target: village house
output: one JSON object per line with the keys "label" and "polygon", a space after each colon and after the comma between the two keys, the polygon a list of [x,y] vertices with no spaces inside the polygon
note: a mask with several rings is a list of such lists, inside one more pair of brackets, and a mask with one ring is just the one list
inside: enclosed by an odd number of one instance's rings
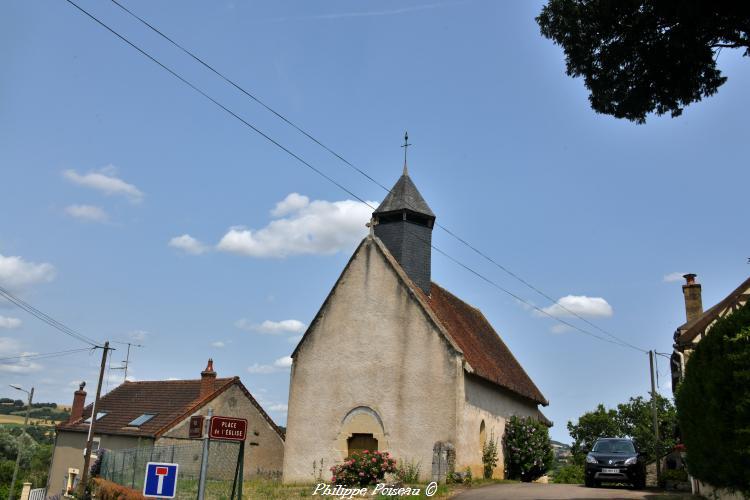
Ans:
{"label": "village house", "polygon": [[[536,418],[551,425],[538,408],[549,403],[481,312],[431,280],[431,237],[436,217],[412,182],[405,165],[402,175],[372,216],[369,235],[360,243],[294,351],[290,387],[283,480],[289,483],[315,480],[313,462],[325,469],[342,461],[354,451],[371,450],[389,451],[396,458],[420,464],[423,481],[435,475],[434,468],[448,457],[447,466],[459,472],[470,466],[473,474],[482,476],[482,445],[492,436],[501,440],[507,419],[513,415]],[[503,477],[503,459],[501,450],[495,477]]]}
{"label": "village house", "polygon": [[718,303],[704,312],[702,302],[702,293],[701,284],[696,282],[696,274],[684,274],[686,282],[682,287],[685,302],[686,322],[678,327],[673,335],[674,341],[673,351],[671,359],[672,388],[675,392],[679,383],[684,377],[685,367],[690,356],[699,342],[709,334],[712,327],[718,319],[731,314],[736,310],[745,305],[750,298],[750,278],[747,279],[726,297]]}
{"label": "village house", "polygon": [[[194,415],[206,415],[210,406],[215,415],[245,418],[248,422],[248,432],[244,460],[246,477],[261,473],[277,473],[281,471],[284,449],[284,434],[240,381],[239,377],[219,378],[213,368],[213,361],[209,359],[206,369],[202,371],[200,379],[132,382],[127,381],[99,399],[95,429],[92,462],[98,449],[115,450],[179,444],[188,439],[190,417]],[[85,406],[86,393],[82,386],[75,392],[69,421],[57,425],[55,445],[47,488],[48,496],[66,492],[73,488],[82,471],[85,446],[92,409],[91,405]]]}

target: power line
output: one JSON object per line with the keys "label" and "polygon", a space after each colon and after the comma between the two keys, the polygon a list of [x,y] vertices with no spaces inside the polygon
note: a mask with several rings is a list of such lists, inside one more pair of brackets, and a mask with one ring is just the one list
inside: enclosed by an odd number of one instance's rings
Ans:
{"label": "power line", "polygon": [[[119,8],[146,26],[226,82],[257,103],[344,163],[390,194],[390,189],[371,176],[305,130],[268,105],[258,97],[221,72],[190,50],[123,5],[118,0],[110,0]],[[536,293],[548,300],[567,313],[575,317],[604,334],[620,342],[644,353],[647,351],[631,344],[602,328],[580,314],[563,305],[546,293],[506,267],[473,245],[450,229],[437,222],[436,226],[486,260]]]}
{"label": "power line", "polygon": [[0,295],[20,308],[56,329],[69,336],[75,339],[95,347],[101,347],[96,341],[68,327],[62,323],[41,311],[14,295],[4,287],[0,286]]}
{"label": "power line", "polygon": [[42,359],[47,358],[60,357],[72,354],[93,350],[95,348],[80,348],[76,349],[47,353],[29,354],[22,354],[18,356],[6,357],[0,358],[0,361],[18,360],[33,359]]}
{"label": "power line", "polygon": [[[333,184],[340,189],[372,209],[376,209],[364,199],[356,194],[346,187],[314,166],[231,110],[201,89],[158,60],[147,52],[89,12],[81,7],[72,0],[64,0],[111,33],[136,50],[163,69],[249,128],[307,167]],[[634,346],[610,334],[616,340],[609,340],[585,330],[571,323],[561,319],[547,312],[530,302],[510,292],[493,281],[467,266],[431,244],[432,248],[492,285],[498,289],[508,294],[532,308],[580,332],[598,339],[645,353],[647,351]]]}

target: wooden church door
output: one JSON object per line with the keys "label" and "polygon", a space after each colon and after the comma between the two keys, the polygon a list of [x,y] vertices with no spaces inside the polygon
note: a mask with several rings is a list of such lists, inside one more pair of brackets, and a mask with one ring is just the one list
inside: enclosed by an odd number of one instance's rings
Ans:
{"label": "wooden church door", "polygon": [[354,433],[348,440],[348,455],[351,456],[353,452],[358,452],[360,453],[365,450],[372,451],[378,450],[378,441],[374,438],[372,434],[368,434]]}

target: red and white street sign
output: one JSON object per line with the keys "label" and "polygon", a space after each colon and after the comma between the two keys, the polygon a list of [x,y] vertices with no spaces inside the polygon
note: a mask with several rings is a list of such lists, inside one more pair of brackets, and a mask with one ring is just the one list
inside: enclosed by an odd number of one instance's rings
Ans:
{"label": "red and white street sign", "polygon": [[247,419],[229,417],[213,416],[210,422],[209,437],[212,439],[238,441],[244,441],[246,437],[247,423]]}

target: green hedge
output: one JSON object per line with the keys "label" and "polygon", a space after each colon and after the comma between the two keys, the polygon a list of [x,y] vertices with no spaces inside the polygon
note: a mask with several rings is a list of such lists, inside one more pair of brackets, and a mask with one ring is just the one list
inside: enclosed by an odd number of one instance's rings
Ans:
{"label": "green hedge", "polygon": [[691,475],[712,485],[741,491],[750,495],[750,408],[750,302],[736,312],[719,320],[699,343],[687,362],[685,378],[678,389],[676,397],[677,412],[681,430],[686,447],[688,468]]}

